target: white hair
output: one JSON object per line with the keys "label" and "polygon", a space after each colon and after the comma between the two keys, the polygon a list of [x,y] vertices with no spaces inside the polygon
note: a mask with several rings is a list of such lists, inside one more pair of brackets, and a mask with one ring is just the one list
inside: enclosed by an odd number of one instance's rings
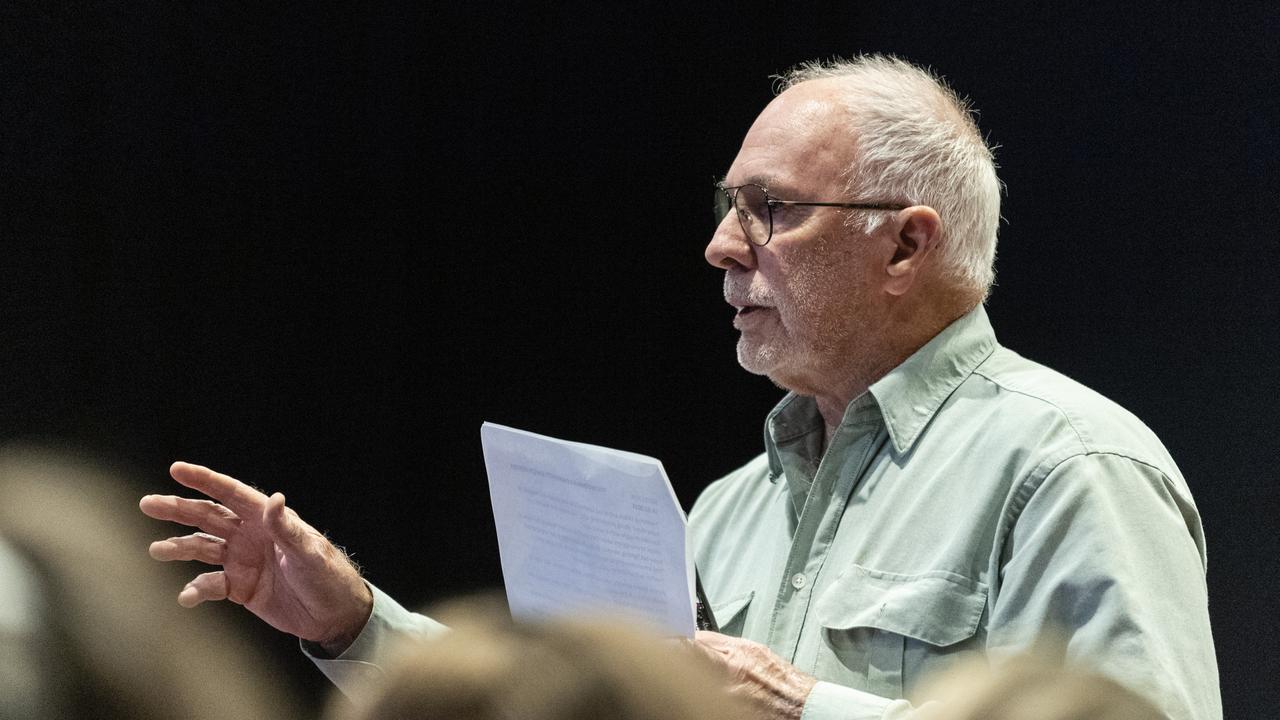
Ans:
{"label": "white hair", "polygon": [[[932,72],[895,57],[876,54],[847,59],[806,62],[777,77],[776,89],[778,93],[804,81],[829,78],[847,80],[846,108],[851,118],[857,157],[847,172],[847,191],[858,199],[928,205],[937,211],[943,222],[938,250],[944,277],[985,297],[994,281],[994,266],[1002,186],[997,176],[993,150],[980,134],[971,105]],[[865,232],[873,232],[886,218],[885,213],[867,213]]]}

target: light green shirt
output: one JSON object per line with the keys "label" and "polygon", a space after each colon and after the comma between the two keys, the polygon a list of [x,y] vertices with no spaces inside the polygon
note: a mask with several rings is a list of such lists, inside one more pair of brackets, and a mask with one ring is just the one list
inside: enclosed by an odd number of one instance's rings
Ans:
{"label": "light green shirt", "polygon": [[[1096,393],[997,344],[985,311],[981,306],[955,322],[851,404],[824,454],[824,425],[812,399],[788,394],[766,420],[764,454],[705,490],[689,517],[700,576],[723,631],[760,642],[820,680],[804,706],[807,720],[907,719],[916,713],[909,699],[922,678],[969,654],[1005,655],[1029,648],[1042,632],[1055,628],[1065,634],[1067,654],[1149,696],[1174,719],[1218,720],[1222,717],[1216,664],[1208,619],[1203,538],[1199,518],[1184,480],[1159,440],[1134,416]],[[374,614],[354,645],[336,660],[313,659],[345,693],[356,694],[379,669],[368,661],[394,635],[438,633],[441,625],[408,611],[375,589]]]}
{"label": "light green shirt", "polygon": [[910,718],[920,680],[968,655],[1002,656],[1031,647],[1041,632],[1056,629],[1065,635],[1067,655],[1147,695],[1172,718],[1221,719],[1217,670],[1208,617],[1203,536],[1198,515],[1185,482],[1162,444],[1135,416],[1082,385],[999,346],[981,306],[958,320],[851,403],[824,454],[824,424],[812,399],[788,394],[767,417],[764,454],[705,490],[690,515],[696,559],[710,604],[724,632],[760,642],[820,680],[805,705],[805,719]]}

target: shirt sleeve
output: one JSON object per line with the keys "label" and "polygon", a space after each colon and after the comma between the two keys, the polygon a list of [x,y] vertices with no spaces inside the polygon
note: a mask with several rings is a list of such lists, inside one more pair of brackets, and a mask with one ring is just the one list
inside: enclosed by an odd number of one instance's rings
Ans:
{"label": "shirt sleeve", "polygon": [[[1011,506],[1023,505],[1003,544],[996,595],[992,600],[988,629],[988,654],[994,659],[1034,648],[1054,647],[1065,660],[1106,675],[1146,696],[1174,720],[1219,720],[1222,716],[1217,668],[1208,615],[1203,542],[1198,515],[1185,488],[1154,467],[1118,454],[1095,453],[1071,457],[1049,470],[1042,481],[1027,483]],[[1046,631],[1057,631],[1058,637],[1046,637]]]}
{"label": "shirt sleeve", "polygon": [[906,700],[893,700],[829,682],[820,681],[814,685],[805,703],[801,720],[909,720],[917,715],[916,709]]}
{"label": "shirt sleeve", "polygon": [[301,650],[342,693],[355,700],[372,689],[383,676],[383,670],[377,663],[389,647],[404,639],[433,637],[447,630],[446,626],[425,616],[409,611],[371,583],[367,583],[373,595],[374,601],[370,617],[353,643],[340,655],[330,659],[318,644],[301,640]]}

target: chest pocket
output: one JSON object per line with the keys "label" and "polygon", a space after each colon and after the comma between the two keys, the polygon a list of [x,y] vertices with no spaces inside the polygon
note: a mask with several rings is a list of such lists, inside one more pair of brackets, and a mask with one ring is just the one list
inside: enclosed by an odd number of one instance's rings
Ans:
{"label": "chest pocket", "polygon": [[817,600],[813,613],[821,626],[823,647],[819,652],[815,673],[820,677],[890,698],[902,698],[922,673],[940,668],[952,659],[944,656],[974,649],[970,641],[976,634],[986,605],[987,585],[942,570],[913,576],[887,573],[854,565],[844,572]]}
{"label": "chest pocket", "polygon": [[723,602],[711,604],[712,613],[722,634],[738,637],[742,636],[748,608],[754,595],[754,590],[744,594],[732,597]]}

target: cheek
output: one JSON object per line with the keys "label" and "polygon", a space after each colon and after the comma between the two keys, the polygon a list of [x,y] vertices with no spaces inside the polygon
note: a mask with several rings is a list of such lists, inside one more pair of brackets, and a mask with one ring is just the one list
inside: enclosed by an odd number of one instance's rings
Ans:
{"label": "cheek", "polygon": [[827,308],[841,304],[841,298],[847,295],[848,289],[855,281],[856,275],[853,268],[841,263],[822,262],[831,258],[828,256],[816,255],[806,262],[800,262],[790,269],[786,286],[789,303],[797,311],[807,315],[822,314]]}
{"label": "cheek", "polygon": [[837,236],[822,236],[810,242],[794,245],[761,260],[761,272],[769,281],[770,288],[776,300],[783,324],[793,327],[822,327],[838,322],[851,306],[857,303],[864,285],[864,257],[860,251],[859,238],[841,234]]}

